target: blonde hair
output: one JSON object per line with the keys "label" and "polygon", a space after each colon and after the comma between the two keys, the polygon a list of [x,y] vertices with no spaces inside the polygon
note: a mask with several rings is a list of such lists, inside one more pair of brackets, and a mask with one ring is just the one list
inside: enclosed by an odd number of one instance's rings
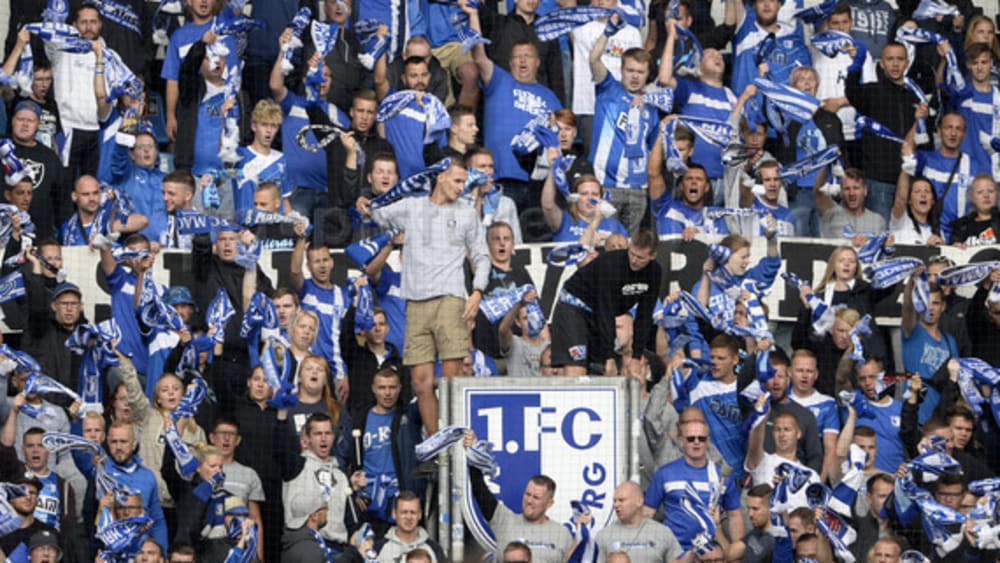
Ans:
{"label": "blonde hair", "polygon": [[291,322],[289,332],[293,331],[301,318],[306,317],[310,318],[316,323],[316,332],[310,344],[314,343],[316,338],[317,338],[320,325],[319,317],[316,313],[310,310],[300,308],[300,309],[293,318]]}
{"label": "blonde hair", "polygon": [[844,308],[839,310],[835,313],[835,317],[837,320],[841,320],[853,327],[860,319],[861,317],[860,313],[856,310],[851,308]]}
{"label": "blonde hair", "polygon": [[169,378],[175,379],[180,385],[183,393],[184,388],[183,379],[179,376],[171,372],[164,372],[157,381],[154,387],[153,395],[152,399],[153,407],[162,412],[166,412],[159,404],[160,387],[162,382]]}
{"label": "blonde hair", "polygon": [[273,123],[280,126],[283,120],[282,110],[278,104],[268,99],[262,99],[255,106],[252,113],[252,122],[259,123]]}
{"label": "blonde hair", "polygon": [[818,294],[822,292],[831,279],[835,280],[835,269],[837,260],[842,252],[851,252],[855,260],[855,279],[861,280],[861,270],[859,266],[859,261],[857,253],[853,247],[849,246],[840,246],[832,252],[824,274],[819,283],[813,289]]}
{"label": "blonde hair", "polygon": [[198,461],[203,463],[207,457],[213,455],[222,457],[222,452],[215,446],[200,440],[191,445],[193,455],[198,459]]}
{"label": "blonde hair", "polygon": [[983,15],[976,15],[969,19],[966,32],[963,46],[963,50],[967,50],[972,44],[977,43],[974,39],[974,30],[980,23],[988,23],[993,29],[990,42],[988,44],[990,50],[996,58],[1000,58],[1000,48],[996,36],[996,27],[991,19]]}

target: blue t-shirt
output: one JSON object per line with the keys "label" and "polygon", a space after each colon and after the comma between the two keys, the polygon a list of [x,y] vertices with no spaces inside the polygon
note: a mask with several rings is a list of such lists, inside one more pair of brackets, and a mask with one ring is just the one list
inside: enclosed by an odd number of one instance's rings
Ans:
{"label": "blue t-shirt", "polygon": [[992,166],[991,155],[982,144],[980,140],[980,133],[984,133],[990,138],[994,137],[993,124],[994,112],[1000,111],[1000,107],[994,107],[994,100],[1000,97],[1000,91],[994,85],[989,92],[980,92],[970,80],[966,83],[966,87],[962,92],[956,93],[952,92],[952,107],[962,114],[966,120],[966,133],[961,146],[961,151],[972,157],[971,172],[973,176],[982,173],[992,174]]}
{"label": "blue t-shirt", "polygon": [[[811,66],[811,57],[805,44],[802,23],[796,20],[794,25],[779,21],[779,29],[776,35],[777,44],[766,62],[769,68],[769,79],[776,83],[787,84],[792,71],[797,66]],[[758,46],[770,34],[757,24],[754,10],[748,7],[744,20],[739,26],[733,40],[735,55],[731,86],[734,92],[743,92],[759,73],[756,61]]]}
{"label": "blue t-shirt", "polygon": [[[677,86],[674,93],[674,109],[679,115],[723,121],[727,121],[737,102],[737,98],[729,88],[713,86],[701,81],[690,80],[685,78],[676,78]],[[703,166],[709,178],[722,178],[723,172],[721,149],[703,138],[697,137],[690,160]]]}
{"label": "blue t-shirt", "polygon": [[37,475],[33,476],[42,483],[42,487],[38,494],[34,514],[35,518],[45,524],[54,528],[58,531],[60,527],[61,507],[61,500],[57,477],[55,471],[50,471],[47,476],[43,477]]}
{"label": "blue t-shirt", "polygon": [[507,71],[494,64],[493,74],[489,83],[484,87],[486,99],[484,114],[484,143],[495,155],[495,180],[510,179],[529,181],[528,173],[519,165],[510,145],[511,139],[518,134],[529,121],[535,117],[561,108],[561,104],[553,92],[539,83],[526,84],[516,81]]}
{"label": "blue t-shirt", "polygon": [[[760,212],[759,217],[763,217],[766,214],[772,215],[775,219],[777,223],[777,232],[779,236],[794,236],[795,232],[795,222],[794,217],[789,208],[781,206],[770,206],[758,197],[755,197],[752,209],[756,210]],[[761,236],[765,236],[765,229],[759,220],[756,225],[756,235]]]}
{"label": "blue t-shirt", "polygon": [[[211,22],[198,25],[191,23],[185,24],[179,28],[171,35],[165,52],[163,66],[161,72],[161,78],[165,80],[178,80],[181,65],[194,43],[200,41],[204,35],[211,27]],[[226,35],[219,39],[229,50],[225,63],[227,68],[239,64],[239,55],[235,35]]]}
{"label": "blue t-shirt", "polygon": [[711,234],[729,234],[729,230],[724,219],[710,220],[706,218],[704,211],[712,208],[695,209],[683,202],[674,200],[666,190],[661,196],[652,202],[653,214],[657,221],[657,231],[659,235],[681,234],[687,226],[695,226],[703,232]]}
{"label": "blue t-shirt", "polygon": [[238,217],[243,211],[254,208],[253,198],[256,188],[263,183],[272,182],[278,185],[282,198],[290,197],[290,189],[287,177],[287,169],[285,157],[280,151],[272,150],[266,155],[257,153],[250,146],[240,146],[237,153],[240,157],[237,167],[241,172],[238,179],[234,180],[234,204]]}
{"label": "blue t-shirt", "polygon": [[[945,332],[941,332],[941,339],[936,339],[929,334],[921,322],[917,322],[909,336],[903,333],[902,340],[904,367],[908,373],[919,373],[923,381],[929,382],[944,363],[949,359],[958,357],[957,345],[953,337]],[[921,404],[917,420],[922,424],[931,417],[940,401],[940,393],[932,386],[926,384],[927,394]]]}
{"label": "blue t-shirt", "polygon": [[670,528],[685,551],[691,549],[693,539],[702,529],[697,528],[681,507],[680,500],[684,495],[683,491],[689,483],[694,487],[706,508],[712,496],[712,491],[721,486],[725,488],[720,497],[720,507],[727,511],[740,509],[740,490],[731,477],[722,479],[718,464],[713,464],[711,472],[708,461],[704,467],[693,467],[682,457],[661,467],[656,471],[644,496],[644,505],[654,509],[663,507],[665,525]]}
{"label": "blue t-shirt", "polygon": [[450,23],[453,15],[462,13],[461,9],[455,4],[448,4],[421,0],[421,12],[429,15],[426,19],[428,39],[433,49],[449,43],[459,42],[460,38],[454,26]]}
{"label": "blue t-shirt", "polygon": [[223,165],[219,155],[219,146],[220,136],[224,119],[221,110],[224,99],[224,93],[220,92],[199,103],[193,155],[192,173],[196,179],[210,171],[222,169]]}
{"label": "blue t-shirt", "polygon": [[[116,265],[114,270],[107,278],[111,296],[111,310],[112,316],[117,322],[121,330],[122,337],[118,344],[118,349],[126,355],[130,355],[137,372],[148,377],[147,368],[148,349],[143,340],[136,318],[136,310],[134,303],[136,276],[120,265]],[[152,379],[158,379],[160,374],[155,374]]]}
{"label": "blue t-shirt", "polygon": [[816,419],[820,433],[830,432],[839,433],[841,427],[838,410],[838,406],[836,402],[832,397],[815,391],[813,394],[805,398],[801,398],[792,393],[789,394],[789,398],[794,402],[806,408],[813,414]]}
{"label": "blue t-shirt", "polygon": [[85,246],[89,244],[89,240],[92,223],[83,225],[80,221],[78,212],[74,212],[72,216],[64,222],[59,231],[59,241],[62,246]]}
{"label": "blue t-shirt", "polygon": [[[939,200],[943,199],[940,220],[941,235],[949,241],[951,232],[950,228],[951,222],[967,213],[970,206],[967,196],[967,189],[973,177],[971,173],[971,160],[967,154],[962,153],[956,169],[956,158],[943,156],[939,151],[918,151],[916,175],[926,177],[932,184]],[[951,185],[946,198],[943,194],[947,188],[949,178],[951,178]],[[950,173],[955,170],[954,176]]]}
{"label": "blue t-shirt", "polygon": [[[887,473],[895,473],[906,458],[900,433],[902,403],[890,398],[890,403],[881,406],[869,400],[869,406],[875,414],[875,418],[858,418],[857,426],[870,426],[875,432],[878,446],[874,463],[876,468]],[[841,420],[845,420],[848,412],[842,406],[840,410]]]}
{"label": "blue t-shirt", "polygon": [[[280,104],[285,117],[281,125],[282,147],[287,169],[287,177],[290,187],[307,188],[326,191],[327,187],[326,155],[320,151],[313,152],[305,149],[297,142],[297,133],[305,126],[310,124],[309,118],[306,112],[306,102],[301,96],[289,91]],[[328,104],[328,113],[332,122],[345,129],[350,129],[350,118],[333,104]],[[318,141],[310,130],[306,135],[306,140],[311,143]]]}
{"label": "blue t-shirt", "polygon": [[403,351],[406,321],[406,301],[401,296],[401,274],[388,267],[383,267],[380,277],[374,288],[374,294],[380,307],[385,311],[389,328],[389,332],[386,339],[395,346],[397,351]]}
{"label": "blue t-shirt", "polygon": [[[562,220],[559,228],[553,235],[552,242],[577,242],[588,226],[588,222],[581,217],[574,222],[571,215],[568,211],[562,210]],[[627,238],[629,236],[627,231],[617,218],[612,217],[610,218],[603,218],[598,225],[597,231],[600,233],[621,234]]]}
{"label": "blue t-shirt", "polygon": [[334,377],[347,376],[340,348],[340,332],[343,319],[351,305],[351,301],[347,290],[335,285],[330,289],[321,288],[310,279],[305,279],[299,297],[303,309],[314,311],[319,318],[320,324],[318,328],[316,341],[313,345],[313,351],[327,360],[331,367],[331,372]]}
{"label": "blue t-shirt", "polygon": [[396,156],[400,178],[406,178],[425,168],[423,153],[426,122],[426,112],[423,107],[414,100],[395,115],[383,122],[385,130],[385,138],[393,147]]}
{"label": "blue t-shirt", "polygon": [[[365,497],[372,501],[368,508],[368,512],[381,519],[387,519],[390,512],[387,501],[391,501],[391,496],[384,493],[384,484],[397,478],[393,461],[391,437],[391,428],[394,415],[392,412],[380,414],[371,409],[367,417],[363,438],[364,455],[363,470],[368,480],[364,490]],[[398,480],[395,488],[398,490]]]}
{"label": "blue t-shirt", "polygon": [[648,185],[647,162],[650,148],[656,139],[658,116],[657,108],[647,105],[642,106],[635,140],[637,152],[629,159],[627,147],[629,133],[628,115],[635,95],[628,93],[619,81],[608,72],[603,80],[596,84],[596,99],[590,155],[599,182],[604,186],[620,188],[644,188]]}
{"label": "blue t-shirt", "polygon": [[745,446],[741,437],[742,418],[737,393],[737,384],[735,379],[727,384],[713,378],[710,373],[696,372],[689,376],[685,386],[687,391],[687,403],[702,411],[709,426],[712,443],[716,445],[726,462],[734,471],[733,475],[738,477],[743,474]]}

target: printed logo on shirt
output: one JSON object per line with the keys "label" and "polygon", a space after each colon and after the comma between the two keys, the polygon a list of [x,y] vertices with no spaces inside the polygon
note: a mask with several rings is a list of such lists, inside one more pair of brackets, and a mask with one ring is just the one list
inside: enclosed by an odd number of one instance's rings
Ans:
{"label": "printed logo on shirt", "polygon": [[646,542],[613,542],[610,547],[612,551],[616,551],[620,550],[624,551],[640,549],[652,549],[656,547],[656,542],[648,541]]}
{"label": "printed logo on shirt", "polygon": [[568,351],[571,357],[576,361],[580,361],[586,359],[587,355],[587,345],[576,345],[569,348]]}
{"label": "printed logo on shirt", "polygon": [[514,99],[514,108],[534,115],[539,115],[547,110],[547,105],[544,99],[537,95],[529,91],[518,88],[514,88],[512,92]]}
{"label": "printed logo on shirt", "polygon": [[621,112],[619,114],[615,124],[616,128],[623,130],[627,128],[628,124],[628,120],[627,113]]}
{"label": "printed logo on shirt", "polygon": [[22,159],[27,176],[31,178],[33,182],[33,189],[37,189],[41,184],[45,177],[45,165],[42,163],[34,161],[30,159]]}
{"label": "printed logo on shirt", "polygon": [[996,235],[991,227],[987,228],[987,229],[975,236],[968,237],[965,243],[968,246],[979,246],[996,244],[997,240]]}
{"label": "printed logo on shirt", "polygon": [[628,284],[622,287],[621,293],[625,296],[631,296],[640,295],[646,293],[649,289],[649,285],[644,283],[635,283],[633,284]]}
{"label": "printed logo on shirt", "polygon": [[898,416],[891,416],[890,419],[890,424],[894,427],[900,427],[901,418]]}

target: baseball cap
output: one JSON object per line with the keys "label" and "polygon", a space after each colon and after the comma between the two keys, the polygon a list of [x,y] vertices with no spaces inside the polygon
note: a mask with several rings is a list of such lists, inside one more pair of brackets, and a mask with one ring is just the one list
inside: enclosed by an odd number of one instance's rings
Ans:
{"label": "baseball cap", "polygon": [[169,289],[166,294],[164,300],[166,304],[173,306],[180,304],[185,304],[194,306],[195,304],[190,291],[186,286],[176,286]]}
{"label": "baseball cap", "polygon": [[59,553],[57,560],[62,558],[62,551],[59,546],[57,534],[47,530],[43,530],[37,532],[31,536],[29,543],[29,552],[39,547],[47,546],[54,547]]}
{"label": "baseball cap", "polygon": [[290,529],[297,529],[302,527],[313,513],[327,506],[326,501],[323,495],[299,494],[290,502],[290,510],[291,518],[288,519],[287,526]]}
{"label": "baseball cap", "polygon": [[75,284],[71,282],[64,282],[57,285],[53,291],[52,298],[54,300],[64,293],[69,292],[75,293],[82,298],[82,293],[79,287]]}
{"label": "baseball cap", "polygon": [[35,102],[29,99],[25,99],[17,103],[14,108],[13,115],[22,110],[28,110],[33,112],[40,118],[42,114],[42,110],[40,106]]}

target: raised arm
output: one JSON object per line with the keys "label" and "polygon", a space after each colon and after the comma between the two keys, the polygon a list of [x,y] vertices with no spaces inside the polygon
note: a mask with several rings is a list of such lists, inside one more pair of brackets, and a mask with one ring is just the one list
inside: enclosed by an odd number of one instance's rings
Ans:
{"label": "raised arm", "polygon": [[662,53],[660,67],[657,79],[658,85],[672,88],[676,88],[677,82],[673,75],[673,61],[676,38],[676,21],[672,19],[668,19],[666,23],[667,32],[667,36]]}
{"label": "raised arm", "polygon": [[[903,301],[901,311],[901,328],[905,337],[909,337],[912,333],[917,322],[916,312],[914,308],[912,295],[913,289],[913,276],[910,276],[907,280],[903,293]],[[914,275],[918,275],[922,268],[918,268]]]}
{"label": "raised arm", "polygon": [[285,85],[285,78],[281,68],[281,64],[283,57],[281,53],[281,48],[293,38],[291,28],[286,28],[279,38],[279,53],[272,67],[269,78],[269,85],[272,96],[276,102],[281,103],[287,95],[287,88]]}
{"label": "raised arm", "polygon": [[21,55],[25,47],[30,42],[30,32],[26,29],[21,29],[17,34],[15,42],[2,67],[4,72],[11,77],[14,74]]}
{"label": "raised arm", "polygon": [[816,210],[820,218],[836,205],[832,198],[820,188],[825,184],[828,177],[828,172],[827,168],[823,168],[817,173],[814,184],[814,189],[816,204]]}
{"label": "raised arm", "polygon": [[96,62],[93,80],[94,92],[98,110],[98,119],[102,121],[106,119],[110,115],[112,108],[112,104],[106,101],[107,95],[107,84],[105,80],[105,67],[103,51],[104,47],[102,41],[93,41],[93,50]]}
{"label": "raised arm", "polygon": [[[373,74],[374,88],[379,102],[388,95],[390,88],[388,77],[388,68],[387,54],[384,53],[375,63]],[[387,33],[387,27],[384,25],[380,25],[377,32],[381,38]]]}
{"label": "raised arm", "polygon": [[[745,465],[748,470],[752,471],[756,469],[762,461],[764,454],[764,444],[766,428],[766,415],[764,415],[751,430],[748,440],[747,453]],[[762,394],[758,399],[755,408],[760,409],[769,398],[768,394]]]}
{"label": "raised arm", "polygon": [[[479,71],[480,76],[484,84],[488,85],[492,79],[494,68],[494,64],[489,58],[486,53],[485,48],[482,44],[477,44],[472,51],[472,57]],[[482,29],[479,17],[478,11],[470,8],[464,0],[460,0],[461,7],[464,12],[469,15],[469,24],[471,29],[482,34]]]}
{"label": "raised arm", "polygon": [[302,267],[303,258],[305,253],[306,237],[299,237],[296,241],[291,258],[290,272],[292,285],[296,292],[300,292],[304,283],[304,277]]}
{"label": "raised arm", "polygon": [[[602,82],[608,74],[608,70],[601,59],[610,36],[605,32],[598,36],[589,54],[589,63],[592,74],[592,79],[595,84]],[[617,24],[620,17],[616,12],[609,19],[607,29],[611,28],[613,24]]]}
{"label": "raised arm", "polygon": [[647,161],[648,189],[648,194],[651,201],[657,200],[667,188],[666,183],[666,179],[663,173],[665,158],[665,152],[663,144],[664,126],[672,116],[668,116],[662,120],[659,128],[659,132],[656,140],[651,148]]}
{"label": "raised arm", "polygon": [[910,175],[901,170],[897,180],[897,183],[892,210],[892,218],[898,220],[903,218],[906,214],[906,208],[909,196],[910,182]]}
{"label": "raised arm", "polygon": [[[561,225],[563,215],[561,209],[556,202],[556,189],[551,169],[544,182],[541,197],[541,204],[546,224],[553,232],[558,231]],[[558,148],[549,148],[550,161],[558,155]]]}

